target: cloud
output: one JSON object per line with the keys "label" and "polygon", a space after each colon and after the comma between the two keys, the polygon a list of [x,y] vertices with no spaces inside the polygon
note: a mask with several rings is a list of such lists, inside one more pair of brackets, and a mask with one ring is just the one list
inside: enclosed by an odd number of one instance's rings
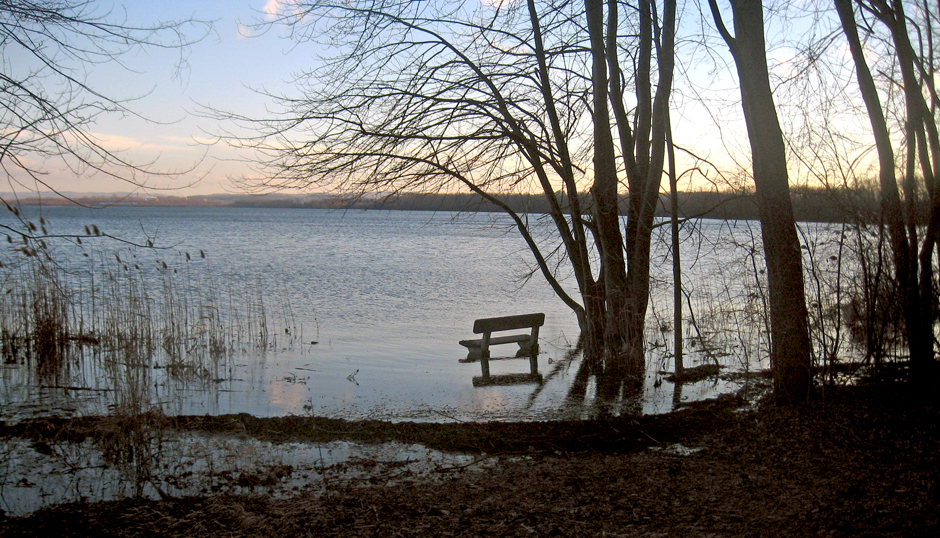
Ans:
{"label": "cloud", "polygon": [[281,10],[282,4],[282,0],[266,0],[265,5],[262,10],[268,20],[276,18],[278,14]]}
{"label": "cloud", "polygon": [[[118,134],[98,132],[90,132],[86,134],[97,143],[100,148],[124,159],[149,167],[151,163],[172,168],[187,169],[196,161],[201,159],[200,155],[206,151],[206,146],[199,141],[189,137],[139,134]],[[73,138],[72,134],[67,136]]]}
{"label": "cloud", "polygon": [[237,26],[237,38],[242,39],[252,37],[254,36],[254,34],[251,27],[243,23],[239,22]]}
{"label": "cloud", "polygon": [[306,12],[296,0],[267,0],[262,10],[265,19],[269,21],[277,21],[283,18],[285,20],[292,17],[298,21],[302,20],[305,16]]}

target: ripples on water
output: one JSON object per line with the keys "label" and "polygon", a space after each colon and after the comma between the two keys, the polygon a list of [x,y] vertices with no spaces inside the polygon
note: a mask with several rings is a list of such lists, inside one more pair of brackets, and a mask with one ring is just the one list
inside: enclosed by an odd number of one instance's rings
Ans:
{"label": "ripples on water", "polygon": [[[159,250],[132,248],[105,239],[86,240],[78,252],[73,245],[56,247],[77,280],[93,264],[105,264],[116,253],[123,264],[137,265],[155,287],[161,285],[157,273],[165,262],[182,289],[214,290],[221,311],[237,302],[263,303],[271,332],[266,349],[237,352],[208,383],[181,382],[160,368],[151,371],[149,400],[169,414],[219,414],[244,412],[259,416],[307,413],[335,417],[425,421],[578,418],[594,411],[562,404],[578,362],[563,362],[579,334],[575,318],[537,274],[523,284],[531,256],[509,220],[498,214],[221,208],[215,207],[113,207],[96,210],[54,207],[42,210],[50,228],[59,233],[81,233],[84,225],[94,223],[102,232],[140,243],[152,240]],[[467,351],[456,343],[471,336],[475,318],[544,311],[547,321],[540,334],[539,368],[544,374],[566,363],[544,386],[472,387],[479,365],[457,363]],[[685,243],[684,281],[700,323],[714,313],[719,294],[742,295],[751,284],[746,248],[757,229],[744,224],[703,221]],[[21,366],[5,365],[0,376],[0,394],[7,419],[42,414],[107,414],[111,384],[92,361],[71,366],[65,379],[55,384],[74,389],[44,388]],[[671,410],[674,396],[671,383],[658,383],[660,370],[671,367],[671,314],[668,246],[660,242],[654,246],[654,294],[650,322],[649,377],[641,407],[647,414]],[[687,366],[716,357],[733,368],[759,368],[765,339],[748,312],[734,311],[718,323],[756,325],[732,356],[703,349],[712,335],[690,332]],[[727,382],[713,381],[684,387],[682,400],[706,397],[737,387]],[[526,360],[494,363],[494,373],[527,370]]]}

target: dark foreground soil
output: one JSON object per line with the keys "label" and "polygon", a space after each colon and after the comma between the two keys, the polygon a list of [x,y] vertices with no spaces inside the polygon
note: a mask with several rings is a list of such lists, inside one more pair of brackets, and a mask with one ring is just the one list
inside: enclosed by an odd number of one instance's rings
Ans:
{"label": "dark foreground soil", "polygon": [[[312,536],[940,536],[940,415],[936,407],[914,401],[903,385],[886,388],[858,387],[830,391],[826,398],[796,409],[767,405],[745,408],[734,398],[707,403],[667,416],[579,423],[402,425],[297,419],[259,420],[244,416],[178,419],[177,427],[244,432],[284,440],[330,436],[375,441],[389,439],[422,442],[438,448],[517,455],[486,471],[468,470],[409,481],[330,489],[327,493],[276,500],[265,497],[209,497],[152,501],[136,499],[105,503],[65,505],[0,522],[0,536],[267,536],[273,538]],[[689,454],[675,448],[675,443],[702,450]],[[44,435],[35,424],[30,436]]]}

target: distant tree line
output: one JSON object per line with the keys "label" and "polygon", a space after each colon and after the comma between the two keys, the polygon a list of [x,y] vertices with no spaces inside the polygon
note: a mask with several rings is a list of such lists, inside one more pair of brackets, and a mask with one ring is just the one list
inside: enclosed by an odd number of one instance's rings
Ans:
{"label": "distant tree line", "polygon": [[[495,202],[473,193],[448,194],[436,193],[401,193],[393,196],[382,197],[376,196],[351,198],[332,196],[305,197],[301,195],[269,197],[265,196],[239,197],[224,204],[235,207],[254,207],[427,211],[480,212],[503,211]],[[802,222],[876,222],[880,208],[877,193],[864,188],[831,190],[820,188],[798,188],[791,191],[795,220]],[[706,218],[730,220],[755,220],[759,219],[756,195],[748,192],[700,191],[678,193],[680,215],[684,218]],[[517,213],[545,214],[550,212],[549,201],[541,194],[512,194],[498,197],[503,203]],[[669,217],[670,194],[662,193],[659,197],[655,213],[656,217]],[[918,210],[919,220],[926,223],[928,208],[926,202]],[[581,195],[581,207],[591,207],[591,194]],[[629,203],[629,195],[621,195],[619,203],[621,210],[625,211]],[[197,197],[196,204],[212,199],[211,197]]]}
{"label": "distant tree line", "polygon": [[[24,205],[42,204],[47,206],[81,204],[92,206],[132,205],[137,206],[207,206],[281,208],[484,212],[503,211],[497,204],[475,193],[402,193],[391,196],[347,197],[332,195],[315,195],[272,193],[262,196],[239,194],[221,194],[178,196],[157,194],[144,197],[129,195],[90,195],[70,194],[68,198],[46,197],[22,197],[20,203]],[[795,188],[791,189],[795,219],[800,222],[823,222],[878,223],[880,204],[877,193],[872,189],[861,187],[853,189]],[[680,217],[688,219],[701,218],[729,220],[755,220],[759,218],[755,193],[723,191],[678,192]],[[506,194],[499,199],[515,212],[533,214],[549,213],[549,203],[543,194]],[[670,194],[661,192],[655,212],[657,218],[669,217]],[[928,200],[921,200],[916,212],[918,223],[926,224],[929,213]],[[629,194],[620,196],[619,206],[623,211],[629,205]],[[590,207],[592,196],[588,193],[581,196],[582,207]]]}

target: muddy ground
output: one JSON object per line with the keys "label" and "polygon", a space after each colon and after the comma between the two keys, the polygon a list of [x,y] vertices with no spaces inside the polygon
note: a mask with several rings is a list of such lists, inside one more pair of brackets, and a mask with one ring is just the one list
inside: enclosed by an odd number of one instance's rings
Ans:
{"label": "muddy ground", "polygon": [[[228,432],[275,440],[318,440],[342,438],[366,442],[393,440],[422,443],[437,449],[475,452],[484,461],[499,459],[500,465],[389,481],[378,476],[366,487],[332,487],[323,495],[303,494],[289,499],[220,496],[153,501],[141,499],[59,506],[22,518],[2,518],[0,536],[271,536],[660,536],[940,536],[940,413],[937,406],[914,399],[906,385],[832,389],[809,405],[790,409],[729,398],[702,403],[668,415],[583,422],[505,424],[398,424],[301,418],[257,419],[246,415],[171,419],[175,428]],[[0,429],[0,434],[42,439],[68,432],[77,439],[95,433],[97,418],[78,421],[44,421]]]}

